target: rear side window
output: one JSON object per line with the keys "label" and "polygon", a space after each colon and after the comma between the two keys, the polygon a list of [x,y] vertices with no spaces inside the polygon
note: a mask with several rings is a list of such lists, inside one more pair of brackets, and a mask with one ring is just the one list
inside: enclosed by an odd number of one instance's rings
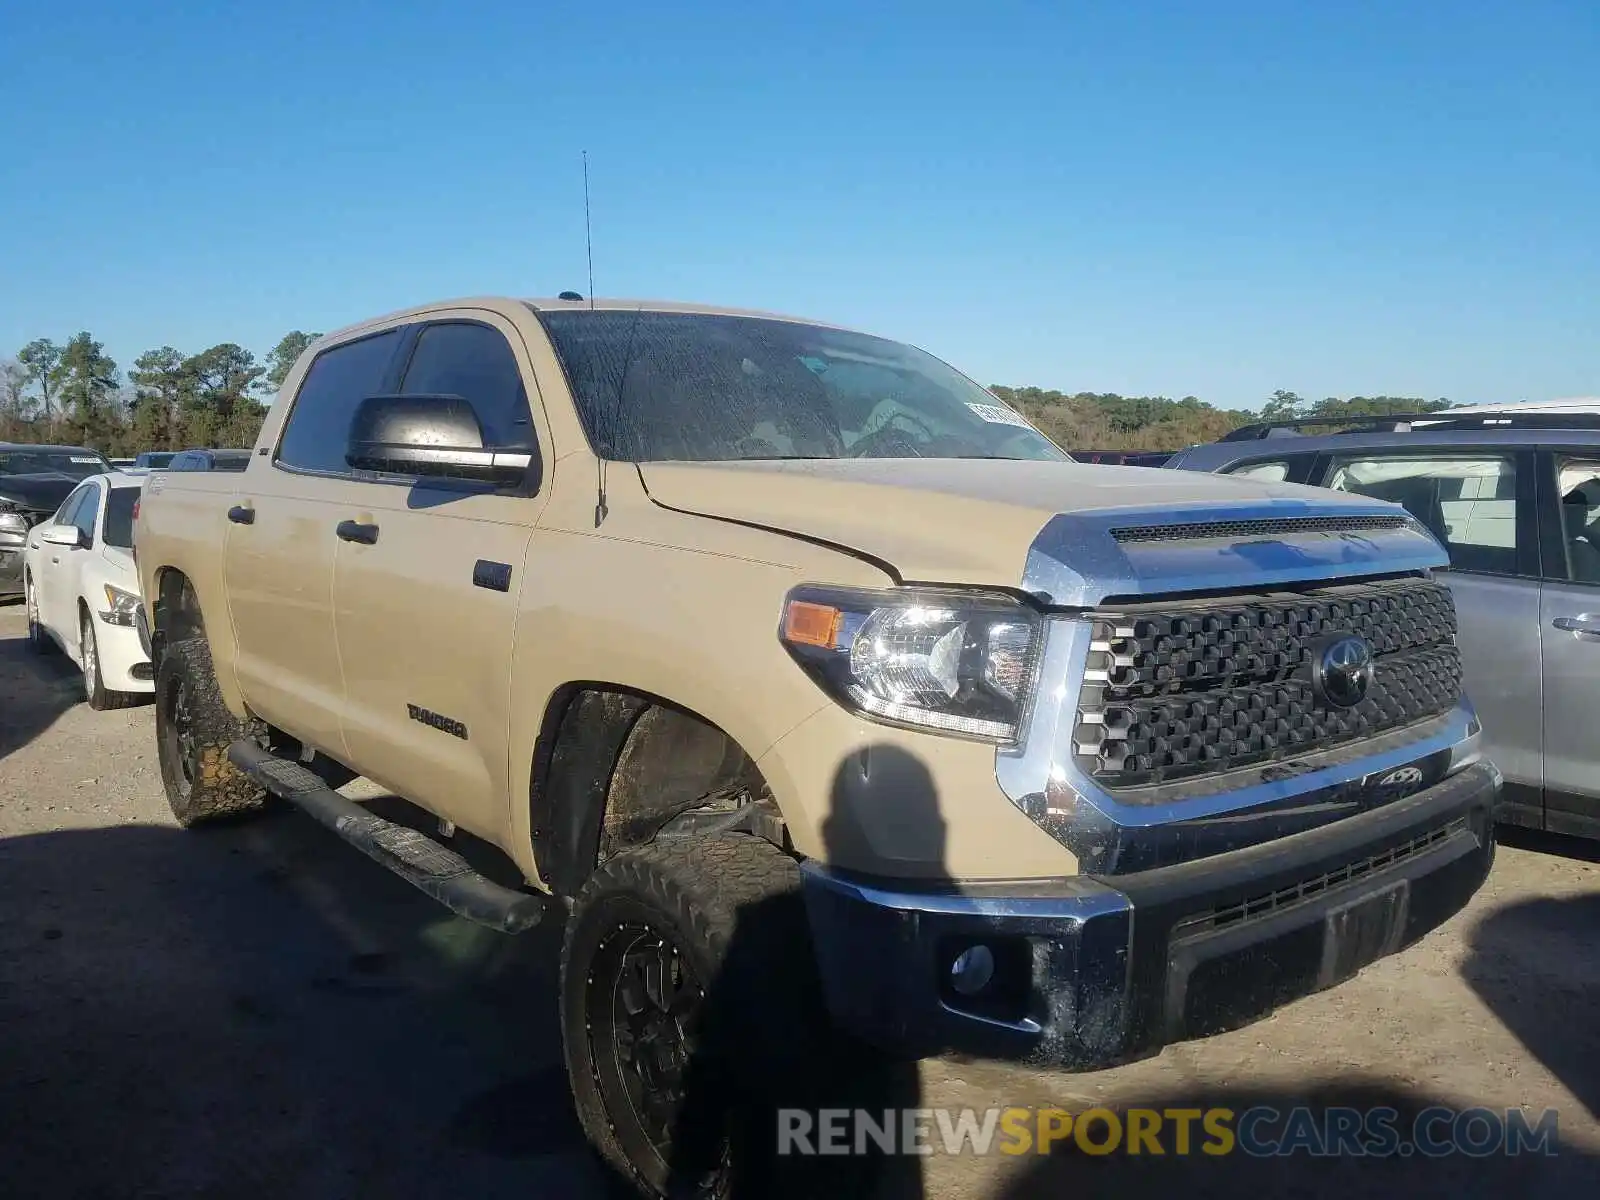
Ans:
{"label": "rear side window", "polygon": [[482,425],[486,445],[531,450],[534,446],[527,394],[515,356],[505,338],[493,328],[476,323],[454,322],[430,325],[421,332],[400,390],[405,394],[434,394],[460,396],[471,403]]}
{"label": "rear side window", "polygon": [[380,391],[401,331],[392,330],[331,348],[316,356],[296,396],[281,437],[276,460],[287,467],[329,473],[346,473],[349,469],[344,458],[352,417],[363,399]]}
{"label": "rear side window", "polygon": [[104,537],[107,545],[133,550],[133,509],[141,493],[138,487],[112,487],[107,505],[104,529]]}
{"label": "rear side window", "polygon": [[1518,573],[1517,534],[1517,480],[1514,460],[1504,455],[1478,455],[1463,457],[1416,457],[1384,456],[1335,458],[1325,486],[1402,504],[1448,548],[1453,569],[1480,573],[1514,575]]}
{"label": "rear side window", "polygon": [[1575,582],[1600,584],[1600,460],[1565,460],[1560,463],[1558,481],[1563,534],[1568,562],[1568,578]]}

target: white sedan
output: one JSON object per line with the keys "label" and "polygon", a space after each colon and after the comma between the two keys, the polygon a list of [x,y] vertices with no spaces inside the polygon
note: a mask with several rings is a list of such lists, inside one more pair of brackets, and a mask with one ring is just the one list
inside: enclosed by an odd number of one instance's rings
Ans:
{"label": "white sedan", "polygon": [[152,665],[140,644],[134,622],[141,601],[133,554],[133,515],[144,477],[112,472],[88,477],[67,497],[53,517],[30,530],[24,553],[24,579],[30,644],[38,651],[49,652],[59,646],[82,670],[87,701],[93,709],[121,707],[154,690]]}

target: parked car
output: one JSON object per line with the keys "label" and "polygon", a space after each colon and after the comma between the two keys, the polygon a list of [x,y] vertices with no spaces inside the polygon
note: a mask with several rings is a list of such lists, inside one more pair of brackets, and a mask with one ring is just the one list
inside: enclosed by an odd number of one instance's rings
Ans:
{"label": "parked car", "polygon": [[0,442],[0,600],[23,594],[23,552],[28,530],[57,510],[62,501],[85,476],[110,470],[110,465],[98,451],[81,447],[8,443]]}
{"label": "parked car", "polygon": [[[772,1087],[828,1059],[836,1026],[912,1057],[947,1050],[1094,1067],[1241,1021],[1348,976],[1460,910],[1490,868],[1498,775],[1478,757],[1476,720],[1462,690],[1443,549],[1395,504],[1277,483],[1076,463],[992,394],[920,349],[832,326],[694,306],[487,299],[411,309],[324,336],[295,363],[243,473],[162,471],[150,477],[136,524],[146,632],[157,664],[156,747],[169,804],[184,827],[285,798],[461,916],[513,933],[554,912],[565,922],[559,1003],[568,1076],[584,1131],[618,1169],[660,1195],[675,1152],[699,1194],[717,1195],[731,1104],[773,1103]],[[347,800],[333,782],[367,775],[439,819],[439,840]],[[458,828],[502,852],[509,888],[445,844]],[[675,1141],[675,1113],[704,1135]]]}
{"label": "parked car", "polygon": [[138,471],[146,471],[164,469],[168,467],[177,452],[173,451],[151,451],[138,453],[132,465],[132,469]]}
{"label": "parked car", "polygon": [[121,707],[154,690],[152,665],[135,631],[135,618],[141,602],[133,551],[134,515],[144,480],[121,472],[94,475],[79,484],[50,519],[31,528],[26,542],[24,579],[30,644],[41,653],[61,648],[81,669],[87,701],[93,709]]}
{"label": "parked car", "polygon": [[112,468],[120,471],[134,466],[136,461],[134,457],[113,457],[108,460]]}
{"label": "parked car", "polygon": [[1104,465],[1117,465],[1158,467],[1164,465],[1171,452],[1157,451],[1116,451],[1094,450],[1075,450],[1071,452],[1072,458],[1079,462]]}
{"label": "parked car", "polygon": [[165,469],[173,471],[242,471],[246,468],[251,453],[250,449],[192,449],[177,453]]}
{"label": "parked car", "polygon": [[1450,552],[1451,569],[1440,574],[1454,593],[1467,685],[1484,723],[1486,752],[1506,776],[1503,820],[1564,833],[1600,838],[1600,587],[1600,407],[1583,411],[1545,411],[1512,407],[1373,418],[1338,433],[1322,432],[1322,423],[1248,426],[1224,441],[1180,451],[1167,466],[1264,480],[1306,483],[1402,503]]}

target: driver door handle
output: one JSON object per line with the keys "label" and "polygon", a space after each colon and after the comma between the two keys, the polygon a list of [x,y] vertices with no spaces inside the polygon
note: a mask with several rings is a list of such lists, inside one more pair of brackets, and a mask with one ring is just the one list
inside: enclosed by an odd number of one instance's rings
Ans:
{"label": "driver door handle", "polygon": [[364,544],[375,544],[378,539],[379,527],[375,524],[358,523],[352,520],[345,520],[340,522],[336,528],[336,534],[342,540]]}
{"label": "driver door handle", "polygon": [[1556,629],[1569,632],[1594,636],[1600,636],[1600,619],[1586,614],[1577,617],[1567,616],[1555,617],[1552,623]]}
{"label": "driver door handle", "polygon": [[236,505],[229,509],[227,515],[230,522],[245,525],[253,524],[255,519],[255,510],[251,507],[243,505]]}

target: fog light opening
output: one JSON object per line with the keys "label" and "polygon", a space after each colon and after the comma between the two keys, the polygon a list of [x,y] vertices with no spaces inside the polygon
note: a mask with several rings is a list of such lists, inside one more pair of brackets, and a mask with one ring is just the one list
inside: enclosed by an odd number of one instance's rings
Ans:
{"label": "fog light opening", "polygon": [[970,997],[978,995],[993,981],[995,973],[995,958],[991,949],[982,943],[966,948],[954,958],[950,968],[950,984],[959,995]]}

